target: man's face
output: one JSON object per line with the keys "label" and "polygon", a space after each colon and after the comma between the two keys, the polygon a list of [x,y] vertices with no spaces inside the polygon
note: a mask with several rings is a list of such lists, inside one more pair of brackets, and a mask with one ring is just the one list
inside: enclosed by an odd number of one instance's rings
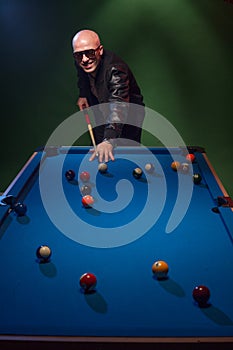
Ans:
{"label": "man's face", "polygon": [[75,59],[83,70],[88,73],[94,73],[97,68],[101,60],[101,57],[103,53],[103,49],[102,45],[95,44],[97,43],[90,40],[77,40],[77,41],[73,43],[73,54]]}

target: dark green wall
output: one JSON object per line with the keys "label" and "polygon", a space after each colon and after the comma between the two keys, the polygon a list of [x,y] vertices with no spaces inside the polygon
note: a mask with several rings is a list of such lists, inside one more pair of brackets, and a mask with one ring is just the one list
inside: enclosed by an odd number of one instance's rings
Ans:
{"label": "dark green wall", "polygon": [[[13,0],[0,0],[1,42],[1,107],[0,190],[4,190],[37,146],[45,144],[52,131],[66,118],[77,111],[75,103],[77,97],[76,84],[76,76],[71,53],[71,38],[79,29],[88,28],[95,29],[99,33],[105,47],[116,52],[128,62],[137,77],[143,92],[147,106],[163,115],[176,127],[187,145],[199,145],[205,147],[209,158],[228,192],[233,196],[233,140],[232,136],[233,86],[233,5],[231,1],[217,0],[98,0],[73,1]],[[151,140],[145,133],[143,138],[144,144],[150,144]]]}

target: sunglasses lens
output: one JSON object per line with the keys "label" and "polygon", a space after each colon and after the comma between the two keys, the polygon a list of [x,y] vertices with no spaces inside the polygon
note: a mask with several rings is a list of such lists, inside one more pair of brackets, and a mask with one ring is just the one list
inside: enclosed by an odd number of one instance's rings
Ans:
{"label": "sunglasses lens", "polygon": [[95,58],[95,50],[93,49],[89,49],[91,50],[87,50],[80,52],[75,52],[73,55],[76,60],[80,62],[82,61],[83,56],[84,54],[87,58],[91,59]]}
{"label": "sunglasses lens", "polygon": [[80,61],[82,60],[82,54],[81,54],[77,52],[76,52],[72,54],[74,55],[73,56],[75,60]]}
{"label": "sunglasses lens", "polygon": [[91,59],[91,58],[95,58],[95,50],[91,49],[89,50],[87,50],[85,54],[87,57]]}

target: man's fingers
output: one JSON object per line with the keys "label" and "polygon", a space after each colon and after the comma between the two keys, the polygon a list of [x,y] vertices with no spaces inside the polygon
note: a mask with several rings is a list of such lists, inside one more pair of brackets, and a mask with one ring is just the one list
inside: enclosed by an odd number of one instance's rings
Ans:
{"label": "man's fingers", "polygon": [[97,155],[98,157],[98,154],[97,154],[95,149],[91,149],[90,152],[93,153],[89,159],[91,161],[93,161],[94,160]]}
{"label": "man's fingers", "polygon": [[80,110],[82,110],[89,107],[89,105],[87,99],[83,97],[82,97],[78,98],[78,99],[76,103],[78,106]]}
{"label": "man's fingers", "polygon": [[113,161],[115,160],[114,156],[112,152],[109,152],[110,159]]}
{"label": "man's fingers", "polygon": [[93,161],[97,156],[100,163],[103,162],[107,162],[110,160],[114,161],[115,160],[112,149],[112,146],[108,145],[102,143],[98,145],[96,150],[92,149],[91,152],[93,153],[89,159],[91,161]]}

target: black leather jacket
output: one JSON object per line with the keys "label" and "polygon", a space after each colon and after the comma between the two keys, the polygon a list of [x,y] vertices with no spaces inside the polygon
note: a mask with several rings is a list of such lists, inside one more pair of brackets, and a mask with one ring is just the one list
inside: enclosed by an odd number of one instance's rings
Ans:
{"label": "black leather jacket", "polygon": [[[97,135],[98,137],[97,143],[101,142],[103,138],[116,138],[121,136],[140,142],[141,131],[129,126],[125,125],[126,121],[130,122],[130,118],[134,118],[128,114],[128,108],[130,103],[136,104],[144,106],[143,99],[140,89],[128,65],[120,58],[110,51],[105,50],[98,68],[94,79],[76,64],[78,75],[78,86],[80,94],[78,95],[81,97],[86,97],[90,106],[98,104],[109,103],[109,110],[108,115],[104,114],[101,124],[104,124],[103,135]],[[141,115],[140,122],[137,122],[138,128],[141,129],[144,116]],[[100,124],[100,116],[96,123]]]}

